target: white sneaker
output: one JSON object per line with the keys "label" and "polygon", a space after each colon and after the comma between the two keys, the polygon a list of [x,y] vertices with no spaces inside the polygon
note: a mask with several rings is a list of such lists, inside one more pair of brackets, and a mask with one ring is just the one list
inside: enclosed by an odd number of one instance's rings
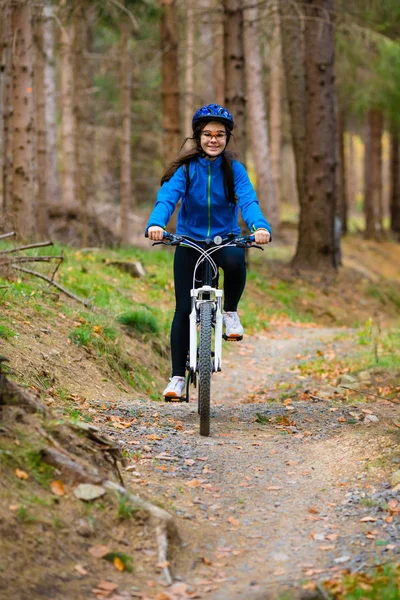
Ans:
{"label": "white sneaker", "polygon": [[223,320],[225,327],[225,333],[228,338],[240,338],[243,336],[244,330],[241,324],[240,319],[237,312],[223,312]]}
{"label": "white sneaker", "polygon": [[163,393],[163,396],[166,397],[180,399],[185,395],[186,382],[184,377],[176,376],[170,378],[170,381]]}

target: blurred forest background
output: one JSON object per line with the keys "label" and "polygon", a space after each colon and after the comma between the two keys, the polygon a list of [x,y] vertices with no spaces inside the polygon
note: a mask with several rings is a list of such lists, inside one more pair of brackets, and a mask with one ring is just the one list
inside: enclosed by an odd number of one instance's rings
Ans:
{"label": "blurred forest background", "polygon": [[213,102],[224,104],[233,114],[236,122],[234,146],[248,169],[264,211],[274,229],[275,241],[299,232],[293,264],[316,269],[337,268],[340,263],[340,236],[350,233],[376,240],[400,241],[400,160],[399,156],[400,100],[400,2],[394,0],[153,0],[0,0],[0,228],[3,235],[14,229],[24,240],[51,239],[79,247],[137,244],[142,239],[146,220],[155,198],[163,168],[178,151],[184,138],[191,135],[191,116],[200,105]]}

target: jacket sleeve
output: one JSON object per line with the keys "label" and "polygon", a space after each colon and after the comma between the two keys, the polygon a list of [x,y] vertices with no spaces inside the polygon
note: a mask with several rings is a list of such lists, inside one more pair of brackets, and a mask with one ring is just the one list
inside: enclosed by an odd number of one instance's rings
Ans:
{"label": "jacket sleeve", "polygon": [[234,176],[234,184],[235,194],[238,199],[238,204],[240,208],[242,216],[250,232],[253,232],[260,228],[267,229],[272,237],[272,230],[270,225],[263,215],[254,189],[246,170],[242,164],[234,160],[232,164]]}
{"label": "jacket sleeve", "polygon": [[162,185],[157,195],[156,202],[152,212],[151,213],[146,227],[146,231],[151,226],[156,225],[165,228],[169,221],[173,213],[180,198],[184,196],[186,188],[186,177],[182,166],[180,166],[169,180]]}

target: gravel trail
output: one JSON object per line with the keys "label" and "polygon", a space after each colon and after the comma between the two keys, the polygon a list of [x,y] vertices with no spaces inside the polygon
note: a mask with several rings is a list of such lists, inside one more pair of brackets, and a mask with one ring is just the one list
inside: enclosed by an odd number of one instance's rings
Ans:
{"label": "gravel trail", "polygon": [[[102,413],[102,428],[131,453],[132,461],[123,478],[130,487],[147,498],[161,500],[165,508],[175,514],[184,546],[171,565],[183,596],[177,595],[177,587],[163,590],[170,598],[203,597],[215,600],[301,598],[313,591],[317,599],[321,581],[337,576],[346,569],[352,571],[395,559],[399,552],[398,493],[389,484],[390,472],[397,469],[400,455],[398,432],[393,424],[397,407],[392,403],[346,403],[343,393],[322,377],[311,377],[301,365],[321,362],[325,365],[335,357],[345,358],[355,351],[349,330],[281,326],[271,334],[259,335],[224,348],[223,373],[215,375],[212,382],[212,421],[210,438],[201,438],[198,433],[197,403],[194,396],[189,404],[168,404],[138,400],[110,404]],[[143,590],[144,598],[157,598],[154,588]],[[117,430],[109,425],[111,418],[120,420],[123,427]],[[368,421],[371,414],[378,419]]]}

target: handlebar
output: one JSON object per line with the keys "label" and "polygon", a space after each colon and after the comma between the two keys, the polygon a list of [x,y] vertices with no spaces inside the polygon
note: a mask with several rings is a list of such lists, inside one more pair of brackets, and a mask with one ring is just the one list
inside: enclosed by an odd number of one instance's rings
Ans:
{"label": "handlebar", "polygon": [[[213,238],[208,238],[199,240],[182,235],[178,235],[164,231],[163,241],[153,242],[152,246],[161,244],[178,246],[186,241],[197,244],[205,244],[210,247],[212,243],[214,246],[222,246],[228,244],[234,245],[238,247],[249,248],[253,247],[263,250],[265,249],[260,246],[254,244],[255,239],[254,235],[247,236],[243,235],[236,236],[235,234],[229,234],[225,237],[217,236]],[[148,231],[145,232],[145,237],[148,238]]]}

